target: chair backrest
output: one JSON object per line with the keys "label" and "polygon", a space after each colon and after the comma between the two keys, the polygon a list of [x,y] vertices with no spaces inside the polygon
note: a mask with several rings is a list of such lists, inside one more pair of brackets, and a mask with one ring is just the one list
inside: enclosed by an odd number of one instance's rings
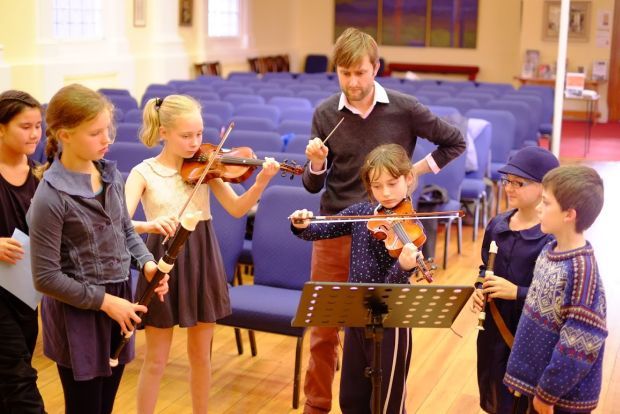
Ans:
{"label": "chair backrest", "polygon": [[297,93],[297,97],[308,99],[311,102],[312,106],[317,107],[320,103],[334,94],[334,92],[325,90],[319,91],[301,91]]}
{"label": "chair backrest", "polygon": [[264,104],[265,102],[264,98],[259,95],[254,95],[253,92],[249,94],[243,94],[231,93],[225,96],[222,100],[231,103],[233,107],[237,107],[243,104]]}
{"label": "chair backrest", "polygon": [[311,123],[314,112],[314,109],[302,108],[292,108],[290,109],[286,109],[281,111],[280,120],[281,122],[287,120],[294,120],[308,122],[306,123]]}
{"label": "chair backrest", "polygon": [[269,119],[260,117],[250,116],[233,115],[230,121],[235,123],[235,129],[241,130],[262,131],[276,131],[277,129],[276,124]]}
{"label": "chair backrest", "polygon": [[481,179],[488,176],[490,171],[490,158],[492,134],[492,126],[490,122],[485,120],[473,118],[469,118],[468,123],[468,133],[475,134],[473,137],[474,146],[475,146],[478,168],[474,171],[467,172],[466,178],[470,178]]}
{"label": "chair backrest", "polygon": [[218,129],[225,125],[224,124],[224,123],[220,117],[220,116],[214,113],[210,113],[206,111],[202,111],[202,115],[203,123],[204,127],[210,127]]}
{"label": "chair backrest", "polygon": [[446,92],[438,91],[431,91],[427,92],[421,93],[416,92],[415,94],[416,98],[422,98],[422,97],[426,98],[430,100],[430,102],[435,103],[439,100],[443,98],[448,98],[451,96],[450,93]]}
{"label": "chair backrest", "polygon": [[188,95],[199,101],[216,101],[220,100],[220,97],[218,93],[211,91],[200,91],[193,90],[183,93],[186,95]]}
{"label": "chair backrest", "polygon": [[275,84],[272,85],[268,82],[267,85],[256,92],[257,95],[262,97],[266,102],[270,103],[270,100],[274,97],[294,97],[294,92],[288,89],[282,88]]}
{"label": "chair backrest", "polygon": [[254,284],[259,285],[264,285],[282,288],[301,290],[305,282],[310,280],[310,264],[312,243],[295,237],[290,228],[290,222],[287,218],[293,211],[304,208],[317,212],[319,211],[320,194],[311,194],[302,187],[284,186],[271,186],[266,189],[262,195],[255,217],[252,242],[252,255],[254,263]]}
{"label": "chair backrest", "polygon": [[285,153],[301,154],[305,154],[305,150],[308,144],[310,139],[310,135],[306,134],[294,134],[289,140],[285,148]]}
{"label": "chair backrest", "polygon": [[139,109],[132,109],[130,110],[125,112],[123,120],[123,122],[128,123],[142,123],[143,119],[143,114],[141,110]]}
{"label": "chair backrest", "polygon": [[479,106],[486,104],[489,101],[495,99],[496,96],[495,93],[483,92],[484,91],[478,92],[471,90],[464,90],[457,95],[457,97],[462,98],[472,99],[476,100],[479,104]]}
{"label": "chair backrest", "polygon": [[506,110],[510,112],[514,115],[516,122],[516,132],[513,144],[513,149],[521,149],[526,139],[535,139],[535,137],[528,137],[528,135],[532,130],[532,120],[528,105],[522,102],[496,99],[486,103],[484,109]]}
{"label": "chair backrest", "polygon": [[117,95],[130,96],[130,94],[129,90],[125,89],[115,88],[101,88],[97,90],[99,91],[98,92],[108,97],[113,95]]}
{"label": "chair backrest", "polygon": [[283,120],[278,127],[278,132],[283,135],[290,134],[310,134],[312,125],[310,121],[287,120]]}
{"label": "chair backrest", "polygon": [[442,98],[435,101],[435,105],[447,106],[456,108],[461,114],[465,114],[468,110],[479,107],[480,105],[477,100],[466,98],[450,97],[448,98]]}
{"label": "chair backrest", "polygon": [[136,99],[131,96],[127,95],[108,95],[107,97],[112,103],[115,107],[121,109],[125,113],[133,109],[138,109],[138,105]]}
{"label": "chair backrest", "polygon": [[245,116],[250,116],[264,118],[268,119],[276,125],[280,120],[280,111],[278,107],[270,105],[264,104],[243,104],[234,109],[234,115]]}
{"label": "chair backrest", "polygon": [[[435,174],[426,174],[424,177],[424,185],[430,185],[434,184],[443,188],[447,191],[450,200],[460,201],[462,184],[465,177],[465,167],[466,157],[464,153],[443,167],[439,173]],[[417,139],[412,161],[416,162],[422,159],[436,148],[434,144],[424,139]]]}
{"label": "chair backrest", "polygon": [[283,145],[283,143],[279,134],[274,132],[271,132],[260,130],[255,131],[235,129],[231,133],[224,146],[229,148],[234,147],[249,147],[256,151],[262,151],[281,152]]}
{"label": "chair backrest", "polygon": [[268,100],[268,104],[278,106],[281,110],[293,108],[308,108],[308,109],[312,108],[310,101],[304,98],[294,97],[288,97],[274,96]]}
{"label": "chair backrest", "polygon": [[[222,256],[228,282],[232,284],[234,278],[236,266],[240,255],[243,249],[244,240],[247,222],[247,216],[236,218],[229,214],[217,200],[211,191],[210,194],[210,200],[211,214],[213,218],[213,225]],[[241,195],[245,190],[241,184],[230,184],[237,195]]]}
{"label": "chair backrest", "polygon": [[310,54],[312,55],[307,55],[304,67],[304,73],[319,73],[326,72],[328,68],[328,59],[327,55],[320,55],[316,54],[316,55]]}
{"label": "chair backrest", "polygon": [[319,85],[311,82],[307,82],[303,83],[291,84],[286,85],[286,88],[293,91],[295,93],[299,93],[297,92],[311,90],[318,91],[321,89]]}
{"label": "chair backrest", "polygon": [[258,78],[257,73],[253,72],[240,72],[234,71],[229,73],[227,79],[230,81],[235,81],[239,82],[246,83],[250,81],[256,81]]}
{"label": "chair backrest", "polygon": [[511,112],[502,110],[482,109],[474,109],[467,112],[466,115],[469,118],[483,119],[491,123],[491,161],[495,163],[503,163],[507,162],[511,150],[513,150],[516,131],[516,119]]}
{"label": "chair backrest", "polygon": [[427,108],[435,115],[440,117],[447,116],[458,116],[460,113],[458,109],[451,106],[433,105],[428,105]]}
{"label": "chair backrest", "polygon": [[117,167],[120,172],[130,172],[132,168],[144,160],[150,158],[154,157],[160,153],[161,147],[157,146],[152,148],[149,148],[140,143],[126,142],[116,142],[110,146],[105,158],[117,162]]}
{"label": "chair backrest", "polygon": [[234,108],[230,102],[220,101],[212,101],[208,102],[202,102],[202,113],[211,113],[219,116],[223,123],[228,123],[228,122],[232,116]]}
{"label": "chair backrest", "polygon": [[137,122],[133,123],[124,122],[126,123],[119,123],[116,128],[116,141],[123,142],[140,143],[139,138],[139,131],[141,127],[141,123]]}
{"label": "chair backrest", "polygon": [[219,88],[217,92],[219,96],[225,99],[228,95],[232,94],[251,95],[254,93],[253,89],[249,88],[250,87],[236,86],[229,86],[225,87]]}

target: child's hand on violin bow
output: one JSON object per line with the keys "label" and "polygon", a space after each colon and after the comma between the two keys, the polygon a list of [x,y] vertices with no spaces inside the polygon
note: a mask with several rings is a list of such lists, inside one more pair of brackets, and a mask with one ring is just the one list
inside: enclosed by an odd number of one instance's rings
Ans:
{"label": "child's hand on violin bow", "polygon": [[292,225],[296,228],[300,229],[304,229],[308,227],[310,223],[310,219],[314,216],[312,212],[305,209],[301,210],[298,210],[291,214],[290,218]]}
{"label": "child's hand on violin bow", "polygon": [[413,243],[406,243],[403,247],[398,259],[400,265],[402,269],[407,270],[414,269],[417,265],[417,258],[419,255],[422,259],[422,253],[418,249]]}
{"label": "child's hand on violin bow", "polygon": [[265,157],[265,161],[263,163],[262,168],[256,177],[256,183],[263,186],[266,186],[273,176],[277,174],[280,168],[280,164],[273,158],[269,157]]}

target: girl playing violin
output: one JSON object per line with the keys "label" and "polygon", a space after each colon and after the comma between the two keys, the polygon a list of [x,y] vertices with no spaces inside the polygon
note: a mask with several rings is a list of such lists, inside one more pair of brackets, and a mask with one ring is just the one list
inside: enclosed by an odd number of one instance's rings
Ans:
{"label": "girl playing violin", "polygon": [[[349,282],[362,283],[398,283],[407,284],[421,254],[413,243],[405,243],[398,258],[392,258],[383,243],[372,236],[365,222],[336,222],[321,224],[310,224],[313,213],[306,210],[298,210],[291,215],[294,234],[305,240],[327,239],[348,235],[352,237]],[[409,202],[408,197],[416,183],[410,159],[402,146],[395,144],[388,144],[377,147],[368,154],[361,168],[360,177],[372,201],[357,203],[343,210],[337,215],[372,215],[387,209],[392,209],[404,202]],[[372,357],[372,340],[366,338],[364,328],[346,328],[340,390],[340,404],[343,414],[369,412],[372,392],[371,381],[365,374],[365,369]],[[381,397],[382,413],[402,413],[404,409],[406,379],[410,363],[411,351],[411,331],[407,328],[385,328],[382,345],[382,388]]]}
{"label": "girl playing violin", "polygon": [[[98,414],[111,413],[124,367],[134,356],[134,346],[126,346],[120,356],[120,365],[111,369],[109,360],[112,351],[120,340],[121,329],[125,334],[132,329],[132,322],[141,322],[136,312],[147,312],[147,307],[132,303],[130,263],[134,259],[149,280],[155,275],[157,268],[152,256],[134,229],[125,207],[122,176],[113,163],[102,158],[113,141],[113,106],[105,97],[81,85],[74,84],[62,88],[51,99],[46,112],[47,134],[45,171],[27,213],[32,251],[31,262],[35,287],[44,294],[41,305],[44,351],[45,355],[56,362],[63,389],[67,414],[93,413]],[[162,299],[167,290],[167,275],[155,291]]]}
{"label": "girl playing violin", "polygon": [[[211,379],[211,344],[216,320],[226,316],[231,312],[225,273],[220,252],[211,221],[208,191],[212,190],[216,198],[232,216],[241,217],[254,206],[271,178],[278,172],[279,164],[268,157],[256,178],[255,184],[240,196],[221,178],[212,179],[200,187],[187,208],[186,212],[201,212],[202,219],[187,241],[185,247],[179,255],[169,281],[170,293],[165,303],[151,304],[143,322],[146,334],[146,353],[138,384],[138,412],[142,414],[154,412],[161,380],[168,358],[175,324],[187,328],[190,386],[194,413],[206,413]],[[152,147],[163,141],[160,154],[144,161],[132,169],[126,184],[126,197],[129,213],[133,216],[139,201],[143,205],[147,222],[133,221],[137,232],[148,233],[147,246],[158,258],[164,253],[163,238],[174,234],[177,223],[176,217],[194,187],[185,183],[180,173],[184,160],[193,156],[202,144],[203,122],[199,103],[189,96],[171,95],[163,99],[153,97],[145,106],[140,140],[147,146]],[[146,288],[146,283],[139,281],[137,291],[139,297]]]}

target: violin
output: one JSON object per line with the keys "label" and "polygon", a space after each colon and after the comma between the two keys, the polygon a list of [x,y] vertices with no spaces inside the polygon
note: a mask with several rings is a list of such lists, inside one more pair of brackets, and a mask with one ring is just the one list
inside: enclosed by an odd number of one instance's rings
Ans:
{"label": "violin", "polygon": [[[247,147],[236,147],[229,149],[222,149],[218,151],[216,156],[217,145],[206,143],[201,145],[193,156],[184,160],[181,169],[181,176],[186,183],[194,185],[202,175],[209,160],[215,155],[215,159],[203,182],[206,183],[210,180],[216,178],[222,178],[225,182],[241,183],[251,176],[254,170],[263,164],[264,160],[257,159],[251,148]],[[283,175],[290,173],[292,179],[294,175],[302,175],[304,170],[303,166],[297,165],[294,161],[289,165],[285,159],[280,165]]]}
{"label": "violin", "polygon": [[[368,220],[367,227],[375,238],[384,242],[386,248],[390,256],[394,258],[398,258],[405,244],[412,243],[419,248],[423,245],[426,240],[426,236],[422,225],[417,219],[413,218],[406,219],[402,218],[395,219],[389,216],[396,215],[414,217],[416,213],[410,199],[406,198],[394,208],[390,209],[383,207],[375,210],[375,216],[382,212],[386,219],[369,221]],[[422,258],[419,254],[416,259],[420,271],[427,282],[431,283],[433,280],[433,275]]]}

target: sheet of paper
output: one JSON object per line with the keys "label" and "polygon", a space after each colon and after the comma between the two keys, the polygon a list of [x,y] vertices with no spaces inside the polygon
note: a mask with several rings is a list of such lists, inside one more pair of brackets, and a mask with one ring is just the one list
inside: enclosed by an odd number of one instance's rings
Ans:
{"label": "sheet of paper", "polygon": [[21,243],[25,253],[23,259],[13,265],[0,261],[0,285],[14,295],[33,309],[35,309],[40,301],[42,296],[34,287],[32,277],[30,255],[30,245],[28,236],[17,228],[11,236]]}

